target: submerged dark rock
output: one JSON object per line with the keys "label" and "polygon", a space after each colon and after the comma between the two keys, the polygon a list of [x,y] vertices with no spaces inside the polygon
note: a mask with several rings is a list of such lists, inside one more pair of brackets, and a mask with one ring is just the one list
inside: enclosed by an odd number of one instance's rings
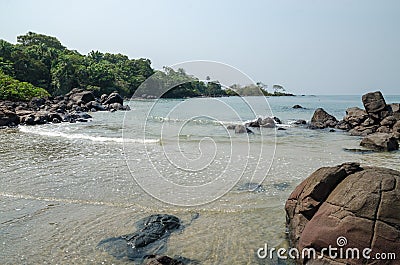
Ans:
{"label": "submerged dark rock", "polygon": [[304,108],[300,105],[297,104],[292,107],[294,109],[302,109]]}
{"label": "submerged dark rock", "polygon": [[[135,225],[137,229],[134,233],[106,239],[100,241],[97,247],[102,250],[107,252],[111,255],[118,259],[126,258],[134,261],[143,262],[145,258],[151,256],[155,257],[162,254],[166,251],[168,239],[172,233],[183,230],[184,226],[179,218],[175,216],[166,214],[156,214],[139,220]],[[194,214],[190,223],[194,220],[198,218],[198,214]]]}
{"label": "submerged dark rock", "polygon": [[237,188],[238,191],[242,191],[257,192],[265,192],[265,191],[264,187],[260,184],[259,183],[255,183],[249,182],[250,183],[245,183],[241,185]]}

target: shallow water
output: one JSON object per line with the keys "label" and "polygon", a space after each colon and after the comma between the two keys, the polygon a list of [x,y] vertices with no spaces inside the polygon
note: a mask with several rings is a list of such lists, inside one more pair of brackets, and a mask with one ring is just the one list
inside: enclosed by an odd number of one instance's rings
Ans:
{"label": "shallow water", "polygon": [[[307,96],[297,97],[267,98],[271,108],[260,98],[246,98],[247,105],[238,98],[179,100],[162,100],[154,106],[154,101],[132,101],[130,112],[94,113],[92,122],[71,124],[64,123],[4,130],[0,131],[0,264],[133,264],[127,260],[118,260],[95,247],[103,239],[131,233],[135,230],[134,222],[153,213],[166,213],[175,215],[188,225],[194,212],[200,216],[180,233],[171,234],[165,254],[171,256],[179,255],[206,264],[274,264],[275,261],[258,260],[254,252],[266,243],[273,247],[285,243],[285,221],[284,202],[294,187],[319,167],[335,165],[347,161],[355,161],[367,165],[382,166],[400,170],[399,164],[400,152],[382,153],[357,153],[345,151],[344,148],[358,148],[360,138],[348,136],[344,133],[312,130],[290,125],[290,121],[298,119],[310,119],[315,108],[322,107],[341,119],[347,107],[361,106],[360,96]],[[242,122],[261,116],[273,116],[281,118],[287,130],[254,129],[254,135],[237,134],[225,129],[224,125]],[[237,186],[247,182],[257,182],[262,181],[265,192],[238,191]],[[387,102],[400,102],[400,97],[386,97]],[[299,104],[308,109],[292,109],[293,104]],[[186,193],[181,191],[188,187],[195,187]],[[174,186],[157,185],[163,181]]]}

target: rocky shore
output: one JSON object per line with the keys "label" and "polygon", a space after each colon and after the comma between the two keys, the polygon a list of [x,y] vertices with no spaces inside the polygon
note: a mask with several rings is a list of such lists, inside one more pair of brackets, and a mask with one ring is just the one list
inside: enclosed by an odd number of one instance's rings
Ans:
{"label": "rocky shore", "polygon": [[106,111],[129,110],[129,106],[123,106],[123,99],[118,93],[114,92],[108,95],[104,94],[100,98],[96,98],[92,91],[83,90],[75,88],[66,95],[52,98],[35,98],[28,102],[0,101],[0,127],[13,127],[20,124],[27,125],[34,125],[50,123],[71,122],[85,122],[92,117],[86,112]]}
{"label": "rocky shore", "polygon": [[[330,128],[330,131],[337,129],[347,132],[352,136],[360,136],[364,137],[360,144],[367,149],[378,151],[391,151],[399,149],[400,131],[400,103],[387,104],[381,92],[370,92],[362,96],[362,101],[365,109],[354,107],[348,108],[345,115],[342,120],[338,120],[332,115],[328,113],[322,108],[316,109],[309,124],[304,128],[315,129],[325,129]],[[254,133],[251,128],[276,128],[279,130],[287,130],[279,126],[283,122],[277,117],[260,118],[243,124],[228,125],[227,128],[232,130],[236,133]],[[293,123],[295,125],[307,125],[306,120],[298,120]],[[291,108],[297,109],[304,108],[299,105],[295,105]]]}

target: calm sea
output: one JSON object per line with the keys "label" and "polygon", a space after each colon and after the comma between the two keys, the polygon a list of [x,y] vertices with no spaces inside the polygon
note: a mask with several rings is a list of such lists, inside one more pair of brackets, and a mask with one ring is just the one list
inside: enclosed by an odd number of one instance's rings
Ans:
{"label": "calm sea", "polygon": [[[128,260],[118,259],[95,247],[103,239],[135,232],[134,222],[153,213],[166,213],[176,215],[186,226],[184,230],[171,236],[164,254],[171,256],[179,255],[206,264],[273,264],[277,261],[259,260],[255,252],[266,243],[271,247],[285,245],[285,200],[297,185],[319,167],[336,165],[348,161],[355,161],[365,165],[382,166],[399,170],[400,152],[382,153],[359,153],[344,150],[359,148],[360,138],[350,136],[340,131],[311,130],[292,124],[297,119],[310,120],[315,109],[321,107],[341,120],[347,107],[362,107],[361,96],[298,96],[294,97],[203,98],[180,100],[130,101],[131,112],[92,112],[93,120],[86,123],[65,123],[0,130],[0,264],[132,264]],[[254,134],[236,134],[225,126],[267,116],[275,116],[281,118],[283,130],[267,129],[253,129]],[[263,191],[247,191],[248,182],[262,185]],[[387,102],[400,102],[400,96],[385,96]],[[193,213],[199,213],[199,217],[189,225]],[[306,109],[292,109],[294,104],[299,104]]]}

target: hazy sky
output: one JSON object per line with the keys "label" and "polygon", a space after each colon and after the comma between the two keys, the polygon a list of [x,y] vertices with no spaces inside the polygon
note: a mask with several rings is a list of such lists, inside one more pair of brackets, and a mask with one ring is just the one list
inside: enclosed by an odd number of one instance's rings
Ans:
{"label": "hazy sky", "polygon": [[373,90],[380,90],[387,94],[400,94],[400,1],[396,0],[352,0],[234,1],[223,0],[183,1],[166,0],[140,1],[101,1],[72,0],[66,1],[46,0],[40,1],[0,0],[0,38],[15,43],[16,37],[30,31],[55,36],[66,46],[85,54],[92,50],[126,54],[132,58],[143,57],[152,59],[152,66],[158,69],[164,66],[192,60],[210,60],[229,64],[239,69],[256,81],[262,81],[270,86],[277,83],[284,85],[288,91],[298,94],[359,94]]}

